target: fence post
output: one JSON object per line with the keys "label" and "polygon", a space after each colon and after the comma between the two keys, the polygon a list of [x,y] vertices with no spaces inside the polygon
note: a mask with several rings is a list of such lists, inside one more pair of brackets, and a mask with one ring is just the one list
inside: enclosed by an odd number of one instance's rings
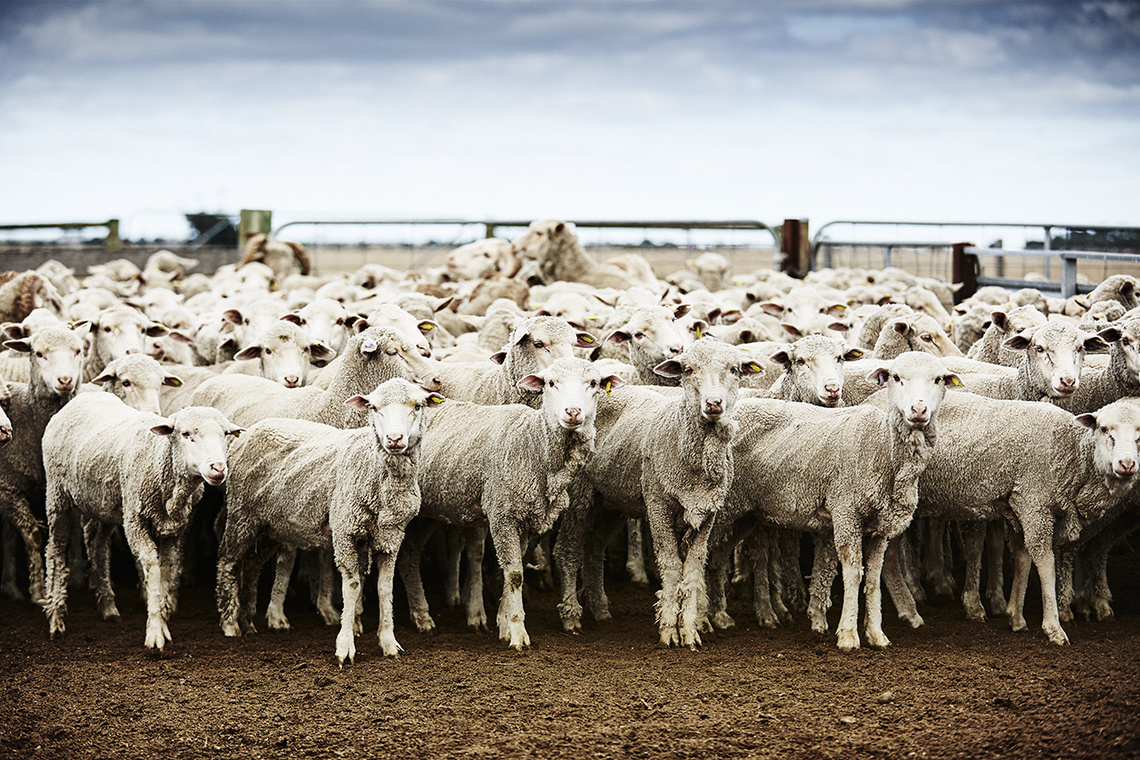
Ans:
{"label": "fence post", "polygon": [[951,279],[952,283],[962,283],[962,287],[954,294],[953,300],[956,305],[973,294],[977,291],[977,278],[980,268],[979,260],[976,255],[966,253],[965,249],[974,245],[971,243],[957,243],[952,246],[952,260]]}
{"label": "fence post", "polygon": [[109,219],[106,224],[108,232],[105,242],[105,248],[108,250],[119,250],[122,245],[119,229],[119,219]]}
{"label": "fence post", "polygon": [[239,251],[244,251],[249,239],[254,235],[263,233],[269,235],[272,229],[272,212],[268,210],[261,210],[241,209],[240,214],[237,244]]}
{"label": "fence post", "polygon": [[1070,257],[1062,257],[1061,296],[1067,299],[1077,294],[1077,259]]}
{"label": "fence post", "polygon": [[803,278],[811,269],[811,242],[808,230],[808,219],[785,219],[780,238],[780,249],[782,254],[781,271],[785,272],[796,278]]}

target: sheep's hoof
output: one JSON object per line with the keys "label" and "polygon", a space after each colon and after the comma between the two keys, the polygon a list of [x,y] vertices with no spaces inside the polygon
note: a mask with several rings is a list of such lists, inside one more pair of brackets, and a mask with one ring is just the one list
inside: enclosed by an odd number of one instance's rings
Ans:
{"label": "sheep's hoof", "polygon": [[564,619],[562,622],[563,631],[568,634],[577,635],[581,633],[582,627],[580,619]]}
{"label": "sheep's hoof", "polygon": [[670,648],[681,645],[681,641],[676,628],[660,629],[659,636],[659,643],[662,648]]}
{"label": "sheep's hoof", "polygon": [[221,624],[223,635],[227,637],[239,637],[243,634],[241,628],[235,623],[226,621]]}
{"label": "sheep's hoof", "polygon": [[838,649],[843,652],[850,652],[860,648],[860,642],[857,632],[852,630],[846,630],[838,632],[837,641]]}
{"label": "sheep's hoof", "polygon": [[900,614],[899,618],[908,623],[911,627],[916,629],[924,625],[924,619],[916,612],[912,615]]}
{"label": "sheep's hoof", "polygon": [[876,632],[866,631],[866,637],[868,646],[878,649],[883,649],[889,647],[891,643],[886,635],[880,631]]}
{"label": "sheep's hoof", "polygon": [[1095,611],[1096,619],[1101,622],[1114,622],[1115,620],[1114,612],[1110,604],[1102,601],[1098,601],[1095,606]]}
{"label": "sheep's hoof", "polygon": [[267,617],[267,625],[270,630],[277,631],[287,631],[291,630],[291,625],[286,617],[282,616],[280,617]]}
{"label": "sheep's hoof", "polygon": [[720,630],[730,629],[735,627],[735,621],[726,611],[721,611],[714,614],[710,619],[713,627]]}
{"label": "sheep's hoof", "polygon": [[351,632],[342,630],[338,635],[336,643],[336,653],[339,667],[342,669],[346,658],[350,664],[354,664],[355,650],[354,638]]}
{"label": "sheep's hoof", "polygon": [[1061,646],[1067,645],[1070,643],[1068,638],[1064,631],[1060,625],[1056,625],[1043,628],[1051,643]]}
{"label": "sheep's hoof", "polygon": [[[1063,623],[1068,622],[1073,622],[1074,618],[1073,612],[1067,608],[1065,609],[1060,609],[1058,613],[1059,620]],[[1087,619],[1087,613],[1084,617]]]}
{"label": "sheep's hoof", "polygon": [[57,635],[62,636],[65,632],[65,625],[62,619],[57,616],[53,616],[49,621],[49,636],[53,639],[57,637]]}

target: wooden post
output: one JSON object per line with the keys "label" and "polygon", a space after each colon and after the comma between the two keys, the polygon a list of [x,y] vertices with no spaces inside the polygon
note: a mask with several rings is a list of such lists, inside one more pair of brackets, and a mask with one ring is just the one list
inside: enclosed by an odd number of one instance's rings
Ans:
{"label": "wooden post", "polygon": [[271,221],[272,212],[268,210],[261,210],[241,209],[240,214],[238,237],[237,242],[239,251],[244,251],[249,240],[252,236],[262,233],[269,235],[272,229]]}
{"label": "wooden post", "polygon": [[785,219],[780,237],[782,258],[781,270],[794,277],[802,278],[811,270],[811,242],[808,230],[808,219]]}
{"label": "wooden post", "polygon": [[957,243],[952,246],[952,264],[951,279],[952,283],[962,283],[962,287],[954,294],[953,299],[955,304],[959,303],[973,294],[977,291],[977,279],[980,269],[979,261],[976,255],[964,253],[966,248],[973,247],[973,243]]}
{"label": "wooden post", "polygon": [[108,231],[104,247],[108,250],[117,250],[121,249],[122,243],[120,236],[118,219],[109,219],[106,224]]}

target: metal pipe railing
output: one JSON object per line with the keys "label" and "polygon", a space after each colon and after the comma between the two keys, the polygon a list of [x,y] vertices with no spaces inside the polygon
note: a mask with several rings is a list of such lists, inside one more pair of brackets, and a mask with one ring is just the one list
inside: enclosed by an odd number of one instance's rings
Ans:
{"label": "metal pipe railing", "polygon": [[[1134,264],[1140,264],[1140,255],[1100,252],[1048,249],[1043,250],[979,248],[975,247],[965,247],[961,249],[963,255],[975,257],[975,262],[978,256],[1007,256],[1037,258],[1046,262],[1050,260],[1060,260],[1062,264],[1062,276],[1060,281],[1021,280],[1002,277],[988,277],[982,274],[976,277],[976,282],[979,286],[988,285],[999,285],[1003,287],[1031,287],[1041,290],[1059,290],[1062,297],[1068,298],[1080,292],[1090,292],[1095,286],[1077,284],[1077,262],[1082,261],[1109,261]],[[1044,275],[1049,276],[1047,268]]]}
{"label": "metal pipe railing", "polygon": [[58,229],[65,231],[72,230],[80,230],[95,227],[102,227],[107,229],[105,247],[110,250],[116,250],[120,248],[122,243],[119,232],[119,219],[110,219],[102,222],[73,222],[18,224],[8,224],[0,225],[0,231],[5,230]]}

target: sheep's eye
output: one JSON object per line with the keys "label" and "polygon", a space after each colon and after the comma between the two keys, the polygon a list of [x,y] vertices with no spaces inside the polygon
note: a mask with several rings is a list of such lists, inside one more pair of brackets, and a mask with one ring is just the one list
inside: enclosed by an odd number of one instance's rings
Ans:
{"label": "sheep's eye", "polygon": [[596,388],[598,384],[596,380],[591,380],[589,384],[590,389]]}
{"label": "sheep's eye", "polygon": [[933,340],[932,336],[929,335],[929,334],[925,334],[921,336],[921,340],[925,341],[926,342],[932,342]]}
{"label": "sheep's eye", "polygon": [[1035,346],[1035,350],[1039,353],[1044,353],[1046,349],[1042,346],[1038,345],[1039,346]]}
{"label": "sheep's eye", "polygon": [[802,366],[806,365],[806,359],[802,358],[796,358],[795,362],[797,365]]}
{"label": "sheep's eye", "polygon": [[191,432],[187,431],[185,431],[181,434],[184,439],[190,439],[191,437]]}
{"label": "sheep's eye", "polygon": [[896,383],[900,383],[900,377],[896,374],[892,374],[891,376],[891,380]]}
{"label": "sheep's eye", "polygon": [[110,333],[112,330],[113,329],[109,326],[107,326],[103,328],[103,331],[106,333]]}
{"label": "sheep's eye", "polygon": [[122,381],[122,386],[125,387],[130,387],[131,385],[131,381],[126,379]]}
{"label": "sheep's eye", "polygon": [[636,332],[633,337],[638,340],[640,340],[644,338],[645,337],[644,333],[640,332]]}
{"label": "sheep's eye", "polygon": [[1101,426],[1100,428],[1100,432],[1107,435],[1109,431],[1108,430],[1107,426]]}
{"label": "sheep's eye", "polygon": [[418,411],[422,410],[423,406],[423,402],[418,402],[414,404],[414,411]]}
{"label": "sheep's eye", "polygon": [[545,347],[545,343],[541,341],[534,341],[534,344],[533,344],[536,349],[540,349]]}
{"label": "sheep's eye", "polygon": [[263,354],[268,355],[272,354],[272,350],[270,348],[266,347],[267,348],[263,348]]}
{"label": "sheep's eye", "polygon": [[549,387],[553,388],[555,385],[555,381],[553,380],[548,380],[547,383],[548,387]]}
{"label": "sheep's eye", "polygon": [[935,377],[934,381],[936,385],[942,384],[944,382],[943,378],[939,377]]}
{"label": "sheep's eye", "polygon": [[35,357],[40,359],[44,359],[44,354],[41,352],[37,351],[36,353],[35,351]]}
{"label": "sheep's eye", "polygon": [[398,351],[394,348],[389,348],[386,353],[390,356],[394,356],[397,355]]}
{"label": "sheep's eye", "polygon": [[1131,341],[1127,338],[1122,338],[1120,341],[1121,345],[1126,346],[1130,345]]}

